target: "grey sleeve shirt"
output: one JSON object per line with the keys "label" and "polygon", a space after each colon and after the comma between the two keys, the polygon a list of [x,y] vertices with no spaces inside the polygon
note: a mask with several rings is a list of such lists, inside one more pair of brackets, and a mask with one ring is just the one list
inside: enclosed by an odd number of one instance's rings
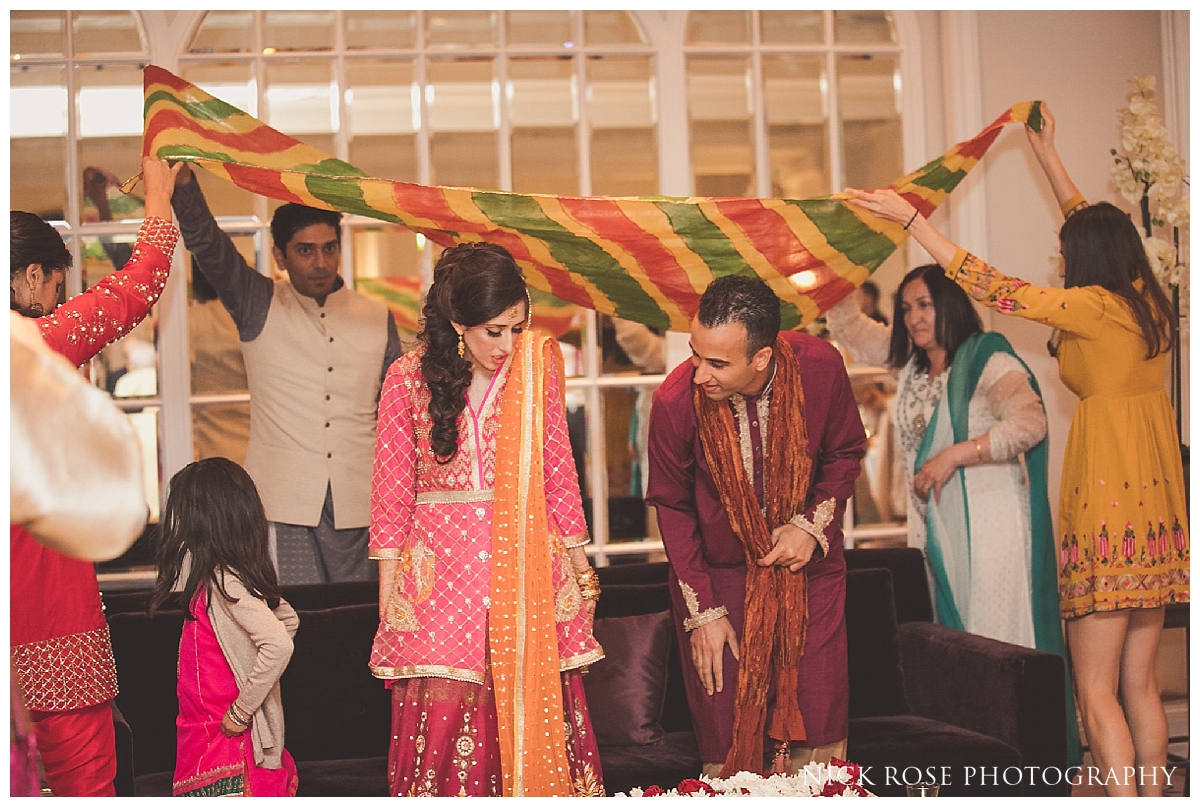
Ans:
{"label": "grey sleeve shirt", "polygon": [[186,248],[192,253],[195,265],[216,290],[222,303],[236,324],[241,342],[253,341],[263,331],[274,292],[274,284],[270,279],[251,269],[234,245],[230,236],[221,230],[209,209],[198,182],[193,178],[191,182],[176,188],[172,198],[172,205],[177,217]]}

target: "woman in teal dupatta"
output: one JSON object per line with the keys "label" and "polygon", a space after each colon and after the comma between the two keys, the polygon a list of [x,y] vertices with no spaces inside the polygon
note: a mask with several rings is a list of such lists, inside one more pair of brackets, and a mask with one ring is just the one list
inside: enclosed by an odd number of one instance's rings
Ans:
{"label": "woman in teal dupatta", "polygon": [[[1046,416],[1035,377],[1001,334],[985,332],[970,298],[933,264],[910,271],[897,290],[892,328],[870,320],[851,299],[826,313],[833,337],[859,359],[899,371],[894,425],[904,454],[908,483],[909,545],[925,550],[937,621],[943,625],[1066,657],[1059,612],[1052,523],[1047,494]],[[1077,765],[1081,753],[1068,674],[1066,678],[1068,758]]]}

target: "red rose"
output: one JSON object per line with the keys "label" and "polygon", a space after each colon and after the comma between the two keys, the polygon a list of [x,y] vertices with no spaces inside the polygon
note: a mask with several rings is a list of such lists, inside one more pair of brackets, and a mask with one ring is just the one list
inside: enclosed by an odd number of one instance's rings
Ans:
{"label": "red rose", "polygon": [[680,782],[677,788],[677,792],[682,795],[688,795],[699,792],[703,792],[710,796],[715,796],[716,792],[709,784],[701,780],[690,778]]}
{"label": "red rose", "polygon": [[831,778],[824,786],[820,795],[824,797],[839,796],[845,791],[847,785]]}
{"label": "red rose", "polygon": [[658,796],[663,795],[665,792],[661,786],[657,785],[652,785],[644,790],[643,797]]}
{"label": "red rose", "polygon": [[858,783],[861,775],[861,765],[848,762],[834,757],[830,759],[829,767],[834,768],[844,768],[846,771],[846,776],[839,774],[837,778],[848,783]]}

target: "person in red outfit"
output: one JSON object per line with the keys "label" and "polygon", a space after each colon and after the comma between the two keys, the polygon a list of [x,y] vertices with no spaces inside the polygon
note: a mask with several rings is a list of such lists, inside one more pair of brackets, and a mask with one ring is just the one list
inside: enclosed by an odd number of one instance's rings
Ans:
{"label": "person in red outfit", "polygon": [[[725,777],[742,770],[797,773],[805,764],[845,757],[849,696],[844,608],[846,568],[842,544],[842,514],[859,472],[867,441],[842,357],[828,343],[806,334],[780,331],[779,298],[760,280],[730,275],[712,282],[703,294],[691,330],[692,358],[675,368],[654,394],[650,418],[648,504],[655,506],[670,568],[672,610],[682,651],[695,669],[685,669],[684,683],[705,774]],[[774,742],[764,747],[764,725]]]}
{"label": "person in red outfit", "polygon": [[[47,783],[55,796],[115,795],[113,781],[116,772],[115,741],[110,702],[117,693],[116,669],[93,565],[40,545],[21,525],[10,524],[10,657],[12,668],[31,717]],[[56,305],[72,257],[53,228],[35,215],[18,211],[10,212],[10,309],[34,319],[48,345],[78,367],[128,332],[147,315],[163,291],[179,231],[171,222],[170,198],[178,168],[150,156],[142,161],[146,188],[146,216],[128,264],[60,307]]]}

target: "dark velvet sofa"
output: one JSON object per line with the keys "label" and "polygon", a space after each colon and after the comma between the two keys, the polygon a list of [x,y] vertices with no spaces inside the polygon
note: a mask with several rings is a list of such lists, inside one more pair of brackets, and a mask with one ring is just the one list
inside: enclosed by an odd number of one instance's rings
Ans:
{"label": "dark velvet sofa", "polygon": [[[847,601],[851,717],[848,757],[863,766],[872,791],[880,795],[904,795],[904,780],[930,768],[943,782],[942,795],[1066,795],[1068,788],[1002,778],[1006,770],[1026,766],[1065,767],[1063,666],[1059,658],[933,625],[921,554],[914,550],[848,550]],[[375,584],[287,587],[283,593],[299,612],[301,624],[292,661],[282,680],[288,748],[298,763],[301,796],[386,795],[386,765],[390,712],[388,693],[366,668],[377,617]],[[584,677],[609,794],[658,783],[668,788],[701,771],[682,683],[685,669],[670,621],[666,563],[611,566],[598,570],[604,591],[597,612],[596,632],[608,655]],[[168,795],[174,762],[175,668],[183,612],[172,602],[152,618],[144,614],[145,593],[105,595],[121,690],[117,699],[118,795]]]}

